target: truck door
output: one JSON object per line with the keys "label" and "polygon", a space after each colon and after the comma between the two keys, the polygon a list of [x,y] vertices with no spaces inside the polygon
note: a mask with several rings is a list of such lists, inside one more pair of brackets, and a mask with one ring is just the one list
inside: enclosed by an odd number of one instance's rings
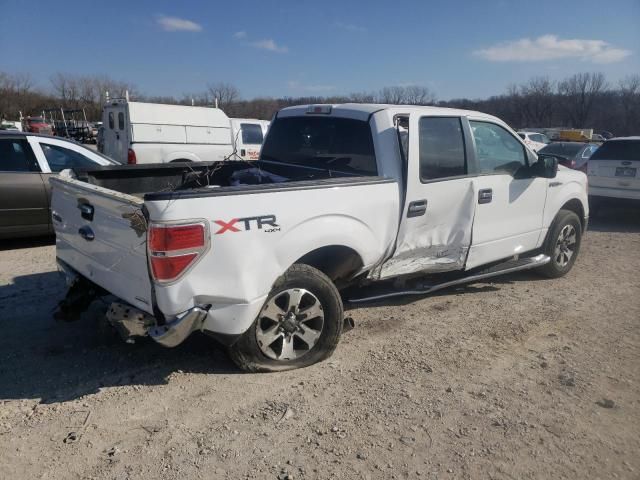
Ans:
{"label": "truck door", "polygon": [[467,262],[467,269],[524,253],[537,248],[541,233],[548,180],[522,175],[529,161],[525,145],[512,132],[497,123],[469,120],[473,139],[478,175],[474,180],[477,192],[477,204],[473,229],[473,245],[470,250]]}
{"label": "truck door", "polygon": [[263,130],[260,123],[246,122],[241,122],[238,124],[239,132],[236,132],[236,136],[237,140],[236,147],[237,154],[244,160],[259,160],[260,151],[264,138]]}
{"label": "truck door", "polygon": [[126,164],[127,160],[129,145],[129,122],[127,116],[127,111],[126,104],[113,104],[106,108],[103,116],[104,154],[110,157],[120,163]]}
{"label": "truck door", "polygon": [[468,163],[473,150],[465,138],[469,136],[467,119],[456,117],[440,117],[411,115],[409,120],[406,198],[394,254],[380,269],[380,279],[418,272],[439,272],[463,269],[471,242],[471,235],[475,206],[475,187]]}

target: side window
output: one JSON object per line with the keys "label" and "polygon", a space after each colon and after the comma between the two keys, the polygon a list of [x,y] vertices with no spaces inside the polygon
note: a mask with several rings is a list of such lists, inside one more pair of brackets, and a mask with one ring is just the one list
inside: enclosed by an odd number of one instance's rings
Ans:
{"label": "side window", "polygon": [[20,139],[0,139],[0,171],[7,172],[24,172],[39,171],[37,165],[27,141]]}
{"label": "side window", "polygon": [[476,146],[476,152],[479,173],[506,173],[511,174],[515,173],[518,169],[527,164],[524,146],[511,134],[504,128],[496,124],[486,122],[470,121],[471,128],[474,138]]}
{"label": "side window", "polygon": [[118,115],[118,126],[119,130],[124,130],[124,114],[123,112],[119,112]]}
{"label": "side window", "polygon": [[422,117],[419,121],[419,142],[420,176],[422,181],[465,175],[467,171],[464,138],[460,119],[456,117]]}
{"label": "side window", "polygon": [[254,144],[259,145],[263,143],[263,134],[262,129],[260,125],[244,123],[241,125],[242,139],[242,143],[246,145],[249,144]]}
{"label": "side window", "polygon": [[55,145],[40,143],[41,147],[52,172],[59,172],[65,169],[72,168],[90,168],[98,166],[97,163],[79,153],[69,149]]}
{"label": "side window", "polygon": [[592,146],[588,146],[583,152],[582,154],[582,158],[588,159],[592,155],[596,148],[597,147]]}
{"label": "side window", "polygon": [[110,129],[114,129],[114,116],[113,112],[109,112],[108,119],[109,127]]}

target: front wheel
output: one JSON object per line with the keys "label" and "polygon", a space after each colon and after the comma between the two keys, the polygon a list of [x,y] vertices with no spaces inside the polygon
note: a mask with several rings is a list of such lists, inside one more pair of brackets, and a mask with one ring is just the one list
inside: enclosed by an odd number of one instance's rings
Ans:
{"label": "front wheel", "polygon": [[230,357],[241,369],[252,372],[281,371],[309,366],[330,357],[338,343],[343,324],[343,305],[339,294],[334,284],[325,274],[314,268],[303,264],[295,264],[276,281],[261,311],[252,325],[230,349]]}
{"label": "front wheel", "polygon": [[573,211],[565,210],[560,210],[548,234],[544,247],[544,253],[550,257],[550,262],[539,269],[540,273],[550,278],[555,278],[562,277],[570,271],[575,262],[580,249],[582,233],[582,226],[579,218]]}

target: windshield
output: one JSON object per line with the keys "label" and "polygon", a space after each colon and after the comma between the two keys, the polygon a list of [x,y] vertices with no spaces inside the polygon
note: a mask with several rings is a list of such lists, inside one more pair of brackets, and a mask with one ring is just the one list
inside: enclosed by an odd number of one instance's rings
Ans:
{"label": "windshield", "polygon": [[584,144],[552,143],[540,149],[538,153],[550,154],[571,157],[577,155],[585,146]]}
{"label": "windshield", "polygon": [[310,116],[308,117],[288,117],[276,119],[271,126],[262,149],[261,159],[314,167],[330,170],[369,175],[378,175],[371,132],[369,124],[364,121],[343,118]]}
{"label": "windshield", "polygon": [[608,141],[598,148],[591,157],[592,160],[605,160],[640,161],[640,140],[616,140],[612,141]]}

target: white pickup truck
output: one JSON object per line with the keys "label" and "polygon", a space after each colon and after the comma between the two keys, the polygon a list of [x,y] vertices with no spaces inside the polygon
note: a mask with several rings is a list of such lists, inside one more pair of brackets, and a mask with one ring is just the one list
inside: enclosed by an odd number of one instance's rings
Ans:
{"label": "white pickup truck", "polygon": [[194,331],[203,331],[230,347],[231,356],[241,368],[252,371],[271,371],[306,366],[330,356],[345,325],[340,291],[354,302],[412,293],[425,294],[445,287],[533,267],[549,277],[561,277],[574,265],[588,220],[587,183],[585,174],[558,166],[556,157],[537,157],[502,120],[477,112],[431,107],[343,104],[289,107],[276,113],[258,162],[237,162],[100,167],[53,179],[52,215],[57,235],[57,259],[71,286],[57,314],[74,318],[97,294],[117,296],[106,316],[125,336],[147,335],[164,346],[176,346]]}

